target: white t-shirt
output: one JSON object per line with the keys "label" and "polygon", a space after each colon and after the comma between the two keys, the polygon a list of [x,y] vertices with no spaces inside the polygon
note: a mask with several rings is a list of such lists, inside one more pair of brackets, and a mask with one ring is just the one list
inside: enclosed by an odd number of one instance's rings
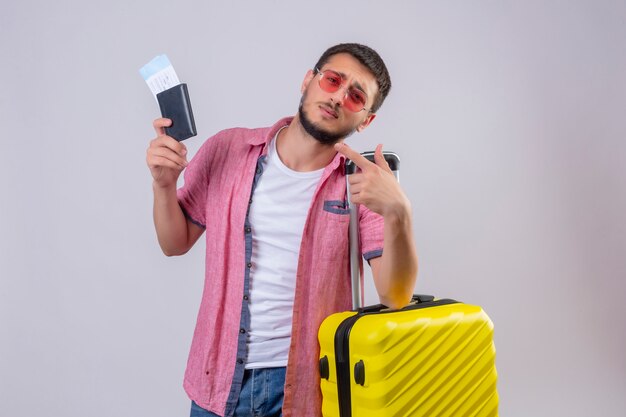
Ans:
{"label": "white t-shirt", "polygon": [[252,228],[252,267],[250,273],[250,293],[249,304],[251,319],[248,342],[247,369],[286,366],[289,351],[298,258],[304,226],[313,195],[324,169],[308,172],[296,172],[285,166],[279,158],[276,148],[276,137],[270,143],[267,157],[263,163],[263,172],[256,186],[250,207],[249,218]]}

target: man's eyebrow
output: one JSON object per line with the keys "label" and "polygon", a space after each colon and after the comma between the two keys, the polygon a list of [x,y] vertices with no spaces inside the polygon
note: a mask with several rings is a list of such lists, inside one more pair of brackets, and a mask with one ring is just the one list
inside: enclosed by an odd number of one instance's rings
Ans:
{"label": "man's eyebrow", "polygon": [[[367,92],[363,86],[357,81],[354,81],[353,84],[356,88],[363,92],[367,94]],[[334,71],[336,72],[345,80],[347,77],[348,76],[344,73],[338,71]]]}
{"label": "man's eyebrow", "polygon": [[364,88],[358,81],[355,81],[354,84],[355,87],[365,93],[367,93]]}

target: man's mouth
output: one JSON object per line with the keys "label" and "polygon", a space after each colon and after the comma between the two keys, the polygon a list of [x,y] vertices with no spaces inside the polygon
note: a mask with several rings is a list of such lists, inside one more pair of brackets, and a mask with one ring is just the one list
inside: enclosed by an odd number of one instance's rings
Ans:
{"label": "man's mouth", "polygon": [[323,113],[327,115],[336,119],[338,118],[338,113],[330,107],[326,105],[321,105],[319,106]]}

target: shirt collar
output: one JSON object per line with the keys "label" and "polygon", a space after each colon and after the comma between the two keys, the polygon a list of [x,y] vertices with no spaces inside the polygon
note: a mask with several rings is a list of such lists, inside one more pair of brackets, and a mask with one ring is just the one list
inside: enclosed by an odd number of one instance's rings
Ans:
{"label": "shirt collar", "polygon": [[345,163],[346,157],[342,154],[337,152],[335,156],[329,165],[333,170],[339,167],[343,167]]}
{"label": "shirt collar", "polygon": [[[279,130],[289,125],[295,117],[291,116],[289,117],[285,117],[281,119],[273,125],[265,136],[261,135],[254,135],[248,139],[248,143],[253,146],[265,145],[262,154],[266,154],[267,146],[271,140],[275,137]],[[337,153],[332,160],[326,167],[325,171],[333,171],[339,167],[343,167],[345,163],[346,158],[343,154]]]}
{"label": "shirt collar", "polygon": [[248,138],[248,143],[253,146],[264,145],[268,144],[275,136],[280,129],[289,125],[292,121],[294,117],[286,117],[281,119],[270,128],[265,135],[254,135]]}

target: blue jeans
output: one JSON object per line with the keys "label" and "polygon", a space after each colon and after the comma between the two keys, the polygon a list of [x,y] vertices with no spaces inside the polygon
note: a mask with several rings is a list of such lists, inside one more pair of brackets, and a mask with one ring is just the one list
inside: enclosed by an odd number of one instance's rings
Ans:
{"label": "blue jeans", "polygon": [[[286,367],[270,368],[245,370],[242,386],[235,412],[233,417],[282,417],[282,409]],[[219,417],[218,415],[202,408],[192,401],[190,417]]]}

